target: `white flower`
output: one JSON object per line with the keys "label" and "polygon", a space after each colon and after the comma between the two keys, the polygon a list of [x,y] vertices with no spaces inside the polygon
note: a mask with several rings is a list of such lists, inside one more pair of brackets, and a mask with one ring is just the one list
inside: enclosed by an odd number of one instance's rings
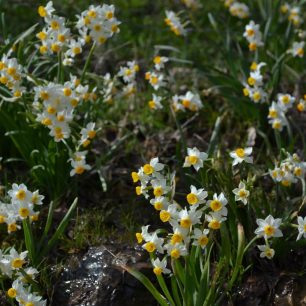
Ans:
{"label": "white flower", "polygon": [[189,154],[185,157],[185,161],[183,167],[189,167],[193,166],[197,172],[200,168],[204,167],[203,166],[203,162],[207,159],[208,155],[208,154],[204,152],[200,152],[196,147],[192,148],[187,148],[187,154]]}
{"label": "white flower", "polygon": [[166,197],[162,196],[157,196],[159,197],[156,197],[150,200],[150,203],[153,205],[156,210],[164,210],[168,208],[169,204],[169,202]]}
{"label": "white flower", "polygon": [[8,193],[11,198],[13,203],[21,204],[25,203],[29,203],[31,200],[31,193],[24,184],[22,184],[18,185],[14,183],[12,186],[12,189],[8,191]]}
{"label": "white flower", "polygon": [[156,249],[159,253],[163,254],[164,253],[163,246],[164,239],[158,237],[156,232],[153,233],[153,234],[145,236],[144,238],[146,242],[142,247],[147,251],[150,253],[154,252]]}
{"label": "white flower", "polygon": [[278,94],[277,97],[278,101],[277,103],[280,108],[281,109],[285,112],[290,108],[292,107],[295,101],[295,97],[294,97],[289,94]]}
{"label": "white flower", "polygon": [[304,55],[304,48],[305,42],[294,42],[291,49],[288,50],[288,53],[290,53],[294,56],[292,57],[298,57],[302,58]]}
{"label": "white flower", "polygon": [[227,216],[227,208],[225,207],[228,202],[223,193],[220,193],[220,195],[217,195],[216,192],[213,196],[213,200],[209,200],[206,206],[212,209],[214,213],[217,213],[223,216]]}
{"label": "white flower", "polygon": [[202,249],[204,249],[208,243],[209,241],[208,235],[209,233],[209,229],[204,229],[203,231],[199,230],[201,229],[195,228],[193,232],[193,236],[191,238],[194,240],[192,244],[196,246],[201,246]]}
{"label": "white flower", "polygon": [[165,250],[167,250],[168,255],[172,257],[170,258],[177,259],[182,256],[186,256],[188,253],[188,251],[185,245],[180,243],[173,244],[169,243],[164,246]]}
{"label": "white flower", "polygon": [[233,191],[233,192],[235,195],[235,201],[242,201],[244,204],[245,205],[247,204],[249,195],[250,194],[248,190],[245,188],[245,184],[242,182],[240,182],[238,188],[235,188]]}
{"label": "white flower", "polygon": [[163,98],[156,95],[154,93],[152,99],[148,102],[149,108],[155,110],[164,108],[163,107],[163,106],[160,102],[162,99]]}
{"label": "white flower", "polygon": [[159,197],[165,194],[171,190],[171,189],[168,185],[167,187],[167,183],[166,179],[156,179],[151,181],[151,184],[153,188],[153,193],[155,197]]}
{"label": "white flower", "polygon": [[266,258],[271,259],[273,258],[275,253],[274,249],[273,249],[266,245],[258,245],[259,250],[261,251],[260,256],[261,258],[268,257]]}
{"label": "white flower", "polygon": [[272,218],[274,217],[270,215],[263,219],[257,219],[256,222],[258,226],[259,227],[255,230],[255,234],[266,239],[268,239],[272,237],[282,237],[283,235],[279,227],[280,226],[282,221],[280,218],[276,219]]}
{"label": "white flower", "polygon": [[299,233],[296,240],[303,238],[301,237],[306,238],[306,217],[304,217],[304,219],[300,216],[298,216],[298,229]]}
{"label": "white flower", "polygon": [[250,155],[252,154],[252,147],[249,147],[245,148],[238,148],[234,151],[230,152],[230,156],[234,159],[233,162],[233,166],[238,165],[236,164],[241,163],[244,161],[247,163],[253,163],[253,159]]}
{"label": "white flower", "polygon": [[152,158],[149,164],[145,164],[142,168],[143,169],[143,173],[147,175],[156,175],[159,171],[163,170],[165,164],[159,163],[159,159],[158,157],[156,158]]}
{"label": "white flower", "polygon": [[167,274],[171,273],[171,270],[167,269],[167,257],[165,257],[161,262],[159,258],[157,258],[154,260],[152,260],[152,264],[154,268],[153,267],[153,272],[158,276],[162,274]]}
{"label": "white flower", "polygon": [[187,202],[191,205],[196,205],[201,204],[205,202],[205,198],[206,198],[208,194],[204,189],[205,188],[197,189],[195,186],[191,185],[190,187],[191,191],[187,196]]}
{"label": "white flower", "polygon": [[210,213],[205,215],[205,220],[209,222],[208,225],[208,227],[215,230],[220,229],[222,221],[226,221],[226,217],[225,217],[221,214],[218,212],[212,212]]}
{"label": "white flower", "polygon": [[155,56],[153,60],[155,69],[159,71],[160,70],[164,68],[166,62],[170,61],[169,60],[167,57],[161,56]]}
{"label": "white flower", "polygon": [[197,207],[192,205],[188,211],[187,208],[185,208],[179,212],[178,216],[178,220],[180,224],[180,226],[184,228],[184,229],[188,229],[193,225],[198,224],[200,223],[200,219],[202,215],[202,211],[200,210],[196,210]]}

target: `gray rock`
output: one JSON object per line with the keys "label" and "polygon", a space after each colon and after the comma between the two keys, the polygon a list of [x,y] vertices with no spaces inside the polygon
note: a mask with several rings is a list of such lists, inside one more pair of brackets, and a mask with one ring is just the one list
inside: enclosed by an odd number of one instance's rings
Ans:
{"label": "gray rock", "polygon": [[[156,306],[157,304],[146,289],[137,280],[122,269],[120,265],[124,264],[142,267],[149,267],[145,260],[146,256],[141,249],[137,248],[126,247],[110,245],[110,246],[91,247],[84,256],[75,256],[71,257],[67,265],[62,273],[58,282],[55,286],[52,305],[79,306],[138,306],[136,305]],[[150,275],[152,271],[147,269]]]}

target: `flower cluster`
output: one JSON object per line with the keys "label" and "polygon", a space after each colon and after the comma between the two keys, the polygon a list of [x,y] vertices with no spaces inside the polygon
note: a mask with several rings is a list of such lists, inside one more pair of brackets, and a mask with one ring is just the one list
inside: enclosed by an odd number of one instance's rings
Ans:
{"label": "flower cluster", "polygon": [[165,23],[170,27],[171,31],[175,33],[178,36],[186,36],[187,34],[187,32],[184,26],[181,22],[180,18],[178,16],[175,12],[166,10],[166,14]]}
{"label": "flower cluster", "polygon": [[304,178],[305,173],[306,169],[306,162],[301,161],[298,155],[294,153],[292,156],[290,153],[286,152],[286,158],[280,161],[280,164],[276,164],[274,169],[273,170],[269,170],[270,175],[275,182],[280,182],[283,186],[287,187],[291,185],[292,183],[296,183],[298,178],[300,179]]}
{"label": "flower cluster", "polygon": [[198,9],[202,7],[202,6],[199,0],[181,0],[184,5],[188,8],[194,9]]}
{"label": "flower cluster", "polygon": [[126,96],[130,96],[134,94],[135,93],[137,88],[136,85],[136,75],[139,70],[140,69],[138,64],[134,61],[129,61],[126,66],[120,67],[120,69],[118,73],[118,76],[123,78],[123,80],[125,83],[126,84],[123,90],[123,91]]}
{"label": "flower cluster", "polygon": [[11,299],[15,299],[20,305],[27,306],[46,306],[46,301],[41,299],[43,298],[37,294],[33,292],[32,286],[30,285],[30,281],[33,281],[39,272],[38,270],[32,267],[23,267],[26,263],[27,251],[18,253],[13,246],[8,252],[3,253],[0,250],[0,270],[2,275],[9,278],[13,281],[11,287],[7,292],[7,294]]}
{"label": "flower cluster", "polygon": [[[162,71],[165,67],[165,63],[167,63],[169,59],[168,58],[163,56],[159,55],[155,56],[153,60],[154,66],[154,70],[145,72],[145,78],[153,88],[156,92],[161,86],[162,88],[165,84],[165,77]],[[150,104],[148,105],[152,108]]]}
{"label": "flower cluster", "polygon": [[[143,194],[148,199],[152,193],[152,197],[150,202],[159,213],[160,220],[164,223],[170,223],[171,229],[165,237],[160,237],[158,231],[148,232],[149,225],[143,226],[141,232],[135,234],[138,241],[146,251],[153,255],[152,260],[153,270],[156,275],[163,273],[171,273],[167,266],[167,255],[173,259],[177,259],[188,254],[191,246],[199,246],[204,250],[210,240],[209,236],[211,231],[220,229],[222,222],[226,221],[228,211],[226,206],[228,202],[223,193],[218,194],[216,193],[208,200],[208,192],[203,188],[198,188],[193,185],[190,186],[190,191],[186,196],[186,205],[182,206],[177,203],[174,199],[175,195],[175,188],[173,182],[175,179],[174,174],[166,174],[165,165],[160,163],[158,158],[153,158],[150,162],[139,169],[138,172],[133,172],[132,177],[134,182],[140,181],[141,185],[135,188],[138,195]],[[185,166],[195,165],[199,160],[203,161],[207,155],[205,156],[195,148],[188,150],[188,155],[185,160]],[[152,253],[167,254],[162,260]]]}
{"label": "flower cluster", "polygon": [[246,25],[244,34],[243,35],[247,40],[249,43],[249,50],[252,51],[256,51],[258,47],[260,47],[264,45],[262,41],[262,34],[260,31],[260,26],[257,24],[252,20]]}
{"label": "flower cluster", "polygon": [[191,111],[196,112],[203,107],[203,105],[200,97],[199,94],[196,94],[190,91],[189,91],[184,95],[179,95],[181,96],[176,95],[172,97],[172,106],[175,112],[176,111],[184,111],[187,109]]}
{"label": "flower cluster", "polygon": [[263,237],[265,240],[265,244],[263,245],[259,245],[258,247],[261,252],[260,257],[264,258],[265,257],[269,258],[269,259],[273,258],[273,257],[275,253],[274,249],[271,248],[269,243],[269,239],[275,237],[282,237],[283,235],[280,229],[279,228],[281,224],[282,220],[278,218],[279,219],[275,219],[270,215],[264,219],[257,219],[256,222],[258,226],[259,227],[255,230],[255,234],[259,237]]}
{"label": "flower cluster", "polygon": [[92,40],[98,44],[103,44],[108,38],[112,37],[114,33],[119,33],[119,28],[120,22],[116,19],[115,14],[115,9],[114,5],[108,5],[104,4],[99,6],[90,5],[88,9],[83,12],[78,16],[77,27],[81,36],[85,42],[89,42]]}
{"label": "flower cluster", "polygon": [[245,4],[238,1],[230,0],[225,0],[225,6],[229,8],[229,11],[232,16],[242,19],[248,18],[250,14],[249,9],[249,7]]}
{"label": "flower cluster", "polygon": [[289,21],[293,23],[294,26],[299,27],[303,22],[303,18],[301,15],[301,8],[297,6],[291,6],[290,4],[286,3],[284,3],[281,7],[280,9],[282,14],[286,15],[287,16]]}
{"label": "flower cluster", "polygon": [[247,83],[244,82],[243,94],[251,99],[254,103],[265,102],[267,98],[267,93],[264,91],[263,86],[263,76],[260,69],[266,65],[264,62],[262,62],[258,64],[255,62],[253,62],[250,68],[251,70],[250,74],[247,80]]}
{"label": "flower cluster", "polygon": [[66,65],[70,65],[74,62],[74,58],[78,55],[82,53],[84,45],[93,41],[99,44],[103,43],[115,33],[119,31],[118,25],[121,23],[115,18],[114,13],[115,7],[112,5],[94,6],[92,5],[79,16],[75,27],[78,29],[80,36],[74,36],[71,29],[67,27],[65,18],[55,15],[52,1],[49,1],[46,6],[39,6],[38,11],[39,15],[44,18],[46,25],[37,35],[41,42],[39,49],[41,54],[57,54],[64,51],[64,58],[63,63]]}
{"label": "flower cluster", "polygon": [[302,58],[304,55],[304,50],[305,42],[303,41],[301,42],[293,42],[292,48],[288,50],[288,53],[292,54],[293,57],[298,57]]}
{"label": "flower cluster", "polygon": [[42,201],[44,198],[44,196],[40,195],[38,189],[34,192],[29,191],[24,184],[13,184],[12,189],[8,191],[8,195],[10,199],[9,203],[0,203],[0,223],[4,223],[7,225],[7,229],[8,233],[16,232],[20,227],[17,222],[28,218],[32,221],[37,221],[38,219],[39,212],[36,211],[36,207],[42,205]]}
{"label": "flower cluster", "polygon": [[269,108],[269,112],[268,116],[269,122],[272,126],[274,130],[275,129],[281,131],[283,128],[283,126],[288,124],[286,117],[286,113],[293,105],[295,101],[295,98],[289,94],[278,94],[277,97],[277,103],[273,101],[270,107]]}
{"label": "flower cluster", "polygon": [[12,94],[15,98],[19,98],[24,92],[25,88],[21,86],[22,79],[24,76],[24,69],[18,62],[16,58],[10,58],[9,54],[4,54],[0,62],[0,83],[6,86],[12,93]]}

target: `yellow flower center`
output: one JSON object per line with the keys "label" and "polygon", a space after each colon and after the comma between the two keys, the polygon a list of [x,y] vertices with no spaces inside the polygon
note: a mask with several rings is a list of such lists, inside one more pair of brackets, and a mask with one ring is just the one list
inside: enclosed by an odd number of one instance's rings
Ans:
{"label": "yellow flower center", "polygon": [[158,267],[155,267],[153,270],[154,274],[158,276],[162,274],[162,268]]}
{"label": "yellow flower center", "polygon": [[154,109],[156,105],[155,101],[153,100],[152,100],[148,102],[149,107],[152,109]]}
{"label": "yellow flower center", "polygon": [[17,226],[16,223],[10,223],[12,224],[8,224],[8,231],[11,232],[15,232],[17,230]]}
{"label": "yellow flower center", "polygon": [[271,236],[275,233],[275,229],[274,227],[270,225],[266,225],[264,228],[264,232],[267,236]]}
{"label": "yellow flower center", "polygon": [[139,176],[137,172],[132,172],[131,175],[134,183],[138,182],[139,180]]}
{"label": "yellow flower center", "polygon": [[300,111],[300,112],[304,111],[305,107],[303,103],[299,103],[297,106],[298,111]]}
{"label": "yellow flower center", "polygon": [[235,150],[236,155],[241,158],[243,158],[245,156],[245,152],[243,148],[239,148]]}
{"label": "yellow flower center", "polygon": [[248,83],[250,86],[254,86],[256,82],[256,81],[253,77],[249,77],[248,79]]}
{"label": "yellow flower center", "polygon": [[202,247],[207,245],[209,240],[210,239],[206,236],[201,236],[198,240],[199,245]]}
{"label": "yellow flower center", "polygon": [[192,223],[189,217],[187,217],[180,220],[180,225],[184,228],[189,228],[192,224]]}
{"label": "yellow flower center", "polygon": [[48,47],[45,45],[41,46],[40,46],[39,50],[41,54],[43,54],[47,52],[48,51]]}
{"label": "yellow flower center", "polygon": [[163,206],[162,202],[155,202],[154,204],[154,208],[157,210],[161,210],[163,207]]}
{"label": "yellow flower center", "polygon": [[65,42],[65,35],[63,34],[59,34],[57,38],[58,40],[59,41],[63,43]]}
{"label": "yellow flower center", "polygon": [[31,302],[28,302],[24,305],[27,306],[33,306],[35,305]]}
{"label": "yellow flower center", "polygon": [[168,222],[170,220],[171,216],[171,214],[167,211],[163,210],[161,211],[160,212],[160,218],[162,222]]}
{"label": "yellow flower center", "polygon": [[239,190],[239,194],[238,192],[239,197],[243,198],[246,197],[247,194],[245,190],[243,189]]}
{"label": "yellow flower center", "polygon": [[195,165],[198,161],[200,159],[196,156],[192,155],[187,157],[188,161],[191,165]]}
{"label": "yellow flower center", "polygon": [[286,95],[282,97],[282,101],[284,104],[288,104],[290,101],[290,100],[289,96]]}
{"label": "yellow flower center", "polygon": [[15,298],[17,294],[17,292],[14,288],[10,288],[7,292],[7,295],[11,298]]}
{"label": "yellow flower center", "polygon": [[23,201],[25,199],[26,195],[26,191],[22,189],[20,190],[16,193],[16,198],[21,201]]}
{"label": "yellow flower center", "polygon": [[151,77],[151,82],[154,86],[155,85],[158,83],[158,78],[156,76],[152,76],[154,77]]}
{"label": "yellow flower center", "polygon": [[137,195],[141,195],[142,194],[142,190],[141,186],[137,186],[135,189]]}
{"label": "yellow flower center", "polygon": [[21,268],[23,266],[24,262],[21,258],[17,258],[13,259],[13,260],[11,264],[12,267],[16,269]]}
{"label": "yellow flower center", "polygon": [[209,222],[208,227],[215,230],[220,229],[221,224],[218,220],[214,219],[213,220]]}
{"label": "yellow flower center", "polygon": [[219,200],[215,199],[216,200],[212,200],[210,203],[210,208],[214,211],[218,211],[222,209],[222,204]]}
{"label": "yellow flower center", "polygon": [[158,197],[162,195],[163,193],[163,188],[161,187],[156,187],[155,189],[154,187],[153,193],[155,197]]}
{"label": "yellow flower center", "polygon": [[301,56],[301,58],[304,54],[304,52],[303,48],[298,48],[297,51],[297,55]]}
{"label": "yellow flower center", "polygon": [[257,47],[257,45],[254,41],[254,43],[250,43],[249,46],[249,50],[252,51],[256,51]]}
{"label": "yellow flower center", "polygon": [[175,248],[175,249],[172,250],[170,254],[171,257],[175,259],[178,259],[180,256],[180,251],[179,250]]}
{"label": "yellow flower center", "polygon": [[26,208],[20,208],[19,211],[19,215],[23,218],[25,218],[29,216],[29,210]]}
{"label": "yellow flower center", "polygon": [[272,127],[274,128],[272,129],[277,129],[277,130],[281,129],[281,122],[279,121],[274,121]]}
{"label": "yellow flower center", "polygon": [[145,244],[145,248],[149,253],[150,251],[150,253],[155,251],[156,247],[156,245],[152,242],[148,242]]}
{"label": "yellow flower center", "polygon": [[248,36],[253,36],[255,33],[256,32],[252,29],[249,29],[246,31]]}
{"label": "yellow flower center", "polygon": [[75,168],[75,173],[80,175],[81,174],[85,171],[85,168],[82,166],[80,165]]}
{"label": "yellow flower center", "polygon": [[249,96],[249,90],[246,88],[244,88],[243,91],[244,96]]}
{"label": "yellow flower center", "polygon": [[265,250],[265,255],[269,258],[271,258],[273,256],[273,252],[272,249],[269,248]]}
{"label": "yellow flower center", "polygon": [[52,122],[50,118],[44,118],[41,122],[43,125],[48,126],[52,124]]}
{"label": "yellow flower center", "polygon": [[145,174],[149,175],[153,173],[154,169],[150,164],[146,164],[143,166],[143,170]]}
{"label": "yellow flower center", "polygon": [[43,6],[39,6],[38,9],[38,13],[40,16],[41,17],[45,17],[47,15],[47,11],[46,10]]}
{"label": "yellow flower center", "polygon": [[278,114],[276,110],[272,109],[270,110],[269,111],[269,117],[274,118],[276,118]]}
{"label": "yellow flower center", "polygon": [[291,183],[290,181],[286,180],[282,180],[281,183],[284,187],[289,187]]}
{"label": "yellow flower center", "polygon": [[53,30],[58,30],[59,28],[59,24],[56,20],[52,20],[54,21],[51,21],[50,25]]}
{"label": "yellow flower center", "polygon": [[1,215],[0,216],[0,224],[3,224],[5,222],[6,218],[5,216]]}
{"label": "yellow flower center", "polygon": [[160,56],[156,56],[153,61],[155,65],[156,64],[160,64],[161,62],[161,57]]}
{"label": "yellow flower center", "polygon": [[253,62],[250,67],[250,69],[254,71],[255,70],[257,69],[257,63],[255,62]]}
{"label": "yellow flower center", "polygon": [[190,192],[187,196],[187,200],[190,205],[192,205],[197,204],[199,200],[198,199],[198,198],[195,194],[191,193]]}
{"label": "yellow flower center", "polygon": [[182,102],[183,106],[186,108],[190,107],[190,100],[184,99]]}
{"label": "yellow flower center", "polygon": [[110,11],[109,10],[106,14],[106,18],[109,19],[113,18],[113,13]]}
{"label": "yellow flower center", "polygon": [[143,238],[142,234],[138,232],[137,234],[136,232],[136,237],[137,241],[140,245],[141,242],[142,244]]}
{"label": "yellow flower center", "polygon": [[181,243],[183,241],[183,237],[182,235],[178,233],[174,233],[172,237],[171,238],[171,244],[173,244],[173,245],[177,243]]}
{"label": "yellow flower center", "polygon": [[90,139],[93,139],[96,135],[96,131],[92,130],[90,130],[90,132],[89,130],[87,134]]}

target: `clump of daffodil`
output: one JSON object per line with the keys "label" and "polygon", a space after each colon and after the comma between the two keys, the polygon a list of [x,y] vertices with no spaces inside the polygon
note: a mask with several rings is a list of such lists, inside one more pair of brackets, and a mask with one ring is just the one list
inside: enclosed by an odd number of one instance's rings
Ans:
{"label": "clump of daffodil", "polygon": [[275,168],[271,170],[269,170],[270,175],[275,182],[279,182],[280,183],[285,187],[289,187],[292,183],[296,183],[298,179],[303,179],[305,175],[306,169],[306,162],[301,161],[301,160],[298,155],[294,153],[292,156],[290,153],[286,152],[286,158],[280,161],[280,163],[276,163]]}

